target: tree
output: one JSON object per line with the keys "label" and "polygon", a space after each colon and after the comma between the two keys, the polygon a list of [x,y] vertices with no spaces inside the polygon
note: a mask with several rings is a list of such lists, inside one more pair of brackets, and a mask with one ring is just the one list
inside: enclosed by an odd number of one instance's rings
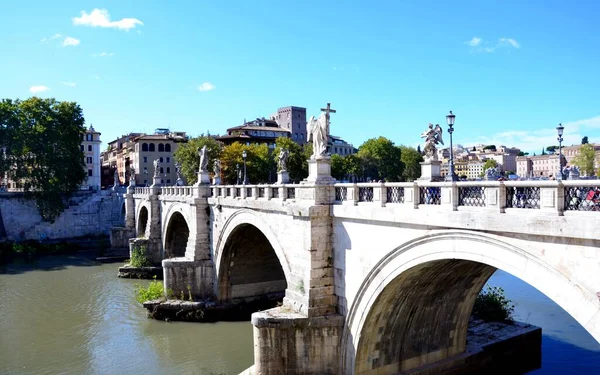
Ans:
{"label": "tree", "polygon": [[472,152],[475,152],[476,151],[476,147],[474,146],[473,145]]}
{"label": "tree", "polygon": [[197,182],[197,174],[199,167],[199,161],[198,148],[201,148],[206,145],[208,153],[208,167],[211,172],[215,161],[213,160],[220,158],[223,146],[220,142],[211,137],[202,135],[191,139],[186,143],[181,144],[172,157],[180,164],[182,173],[186,181],[186,185],[191,185]]}
{"label": "tree", "polygon": [[80,148],[85,121],[80,106],[74,102],[59,102],[52,98],[46,99],[33,97],[23,101],[6,99],[0,101],[0,145],[6,145],[6,156],[0,166],[0,174],[8,173],[10,179],[22,185],[27,198],[35,199],[40,214],[44,220],[53,220],[66,206],[66,201],[85,179],[84,162],[84,155]]}
{"label": "tree", "polygon": [[572,163],[576,165],[580,170],[583,175],[590,176],[594,175],[594,165],[596,160],[596,156],[594,146],[588,143],[587,143],[580,146],[578,154],[573,158]]}
{"label": "tree", "polygon": [[547,146],[546,149],[546,151],[552,154],[556,152],[555,151],[560,147],[556,146]]}
{"label": "tree", "polygon": [[352,179],[350,180],[356,181],[357,177],[363,176],[364,171],[362,161],[356,154],[349,154],[344,157],[344,167],[346,174]]}
{"label": "tree", "polygon": [[417,179],[421,176],[421,167],[420,163],[423,162],[423,158],[419,152],[412,147],[404,146],[400,146],[401,152],[401,160],[404,165],[404,169],[402,173],[402,179],[405,181],[413,181]]}
{"label": "tree", "polygon": [[417,147],[417,151],[421,156],[423,154],[421,150],[421,148],[419,144]]}
{"label": "tree", "polygon": [[[285,148],[289,151],[287,162],[287,168],[291,181],[298,182],[302,180],[308,176],[308,168],[307,159],[304,148],[287,137],[280,137],[276,139],[276,146],[274,154],[277,157],[281,148]],[[311,152],[312,154],[312,147]]]}
{"label": "tree", "polygon": [[545,149],[543,148],[542,147],[542,151],[541,155],[546,155]]}
{"label": "tree", "polygon": [[487,145],[483,147],[484,152],[485,150],[489,150],[495,152],[496,150],[496,146],[494,145]]}
{"label": "tree", "polygon": [[530,154],[527,152],[520,151],[518,154],[518,156],[526,156]]}
{"label": "tree", "polygon": [[221,164],[223,179],[226,184],[235,184],[237,181],[237,165],[243,174],[244,161],[242,155],[244,149],[247,153],[246,164],[246,170],[248,182],[253,184],[269,182],[269,171],[274,170],[274,159],[266,144],[254,144],[246,145],[236,142],[232,144],[225,146],[221,154]]}
{"label": "tree", "polygon": [[399,147],[395,146],[393,142],[384,137],[370,139],[365,142],[359,147],[358,156],[362,159],[365,177],[376,180],[395,181],[399,181],[402,175],[403,169],[403,164],[401,160],[401,151]]}
{"label": "tree", "polygon": [[490,168],[496,168],[498,165],[497,161],[493,159],[487,159],[484,164],[482,173],[480,173],[480,177],[486,176],[485,175],[485,171]]}
{"label": "tree", "polygon": [[581,143],[582,145],[587,144],[589,143],[588,138],[588,136],[584,136],[582,139]]}
{"label": "tree", "polygon": [[331,155],[331,173],[332,177],[339,181],[345,180],[344,179],[346,175],[344,159],[345,158],[338,154],[335,154]]}

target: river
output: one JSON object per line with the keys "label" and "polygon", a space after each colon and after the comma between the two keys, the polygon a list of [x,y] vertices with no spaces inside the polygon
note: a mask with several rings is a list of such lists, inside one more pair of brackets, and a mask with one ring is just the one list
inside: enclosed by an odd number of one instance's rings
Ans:
{"label": "river", "polygon": [[[81,255],[48,257],[33,264],[13,264],[0,272],[0,374],[136,374],[195,374],[199,375],[236,374],[253,364],[252,325],[248,322],[206,324],[190,323],[167,323],[146,319],[146,311],[132,298],[135,284],[148,282],[116,278],[117,264],[101,264],[90,261]],[[543,368],[530,374],[600,374],[600,345],[563,310],[532,287],[499,270],[490,280],[490,285],[504,286],[507,296],[515,301],[517,318],[543,327]]]}

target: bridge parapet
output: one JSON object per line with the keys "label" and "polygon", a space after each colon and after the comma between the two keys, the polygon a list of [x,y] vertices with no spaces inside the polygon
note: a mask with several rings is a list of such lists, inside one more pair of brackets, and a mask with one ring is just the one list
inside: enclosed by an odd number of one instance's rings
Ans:
{"label": "bridge parapet", "polygon": [[270,185],[215,185],[211,186],[210,198],[223,198],[249,200],[279,200],[283,201],[292,200],[301,200],[306,199],[306,194],[302,194],[301,190],[315,189],[315,185],[303,184],[274,184]]}
{"label": "bridge parapet", "polygon": [[417,181],[410,183],[350,183],[335,184],[335,204],[367,205],[374,204],[383,207],[390,205],[402,205],[416,209],[440,205],[440,209],[453,210],[463,210],[472,207],[485,208],[500,212],[529,210],[552,211],[562,216],[565,211],[583,211],[600,212],[600,180],[570,180],[568,181],[497,181],[447,182],[427,182]]}

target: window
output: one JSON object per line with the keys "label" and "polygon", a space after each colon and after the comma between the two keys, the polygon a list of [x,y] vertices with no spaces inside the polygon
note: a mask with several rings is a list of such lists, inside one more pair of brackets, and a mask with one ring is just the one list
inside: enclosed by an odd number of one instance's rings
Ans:
{"label": "window", "polygon": [[143,158],[143,162],[146,163],[147,163],[147,158],[145,155]]}
{"label": "window", "polygon": [[164,183],[164,181],[165,180],[161,179],[161,183]]}
{"label": "window", "polygon": [[92,169],[88,169],[88,175],[89,177],[93,176],[93,170]]}
{"label": "window", "polygon": [[147,184],[147,180],[144,180],[144,184]]}
{"label": "window", "polygon": [[170,144],[166,144],[165,147],[165,152],[171,152],[171,146]]}
{"label": "window", "polygon": [[170,157],[166,157],[166,163],[170,163]]}
{"label": "window", "polygon": [[87,162],[88,164],[92,164],[93,162],[93,161],[92,157],[87,157]]}
{"label": "window", "polygon": [[146,174],[148,173],[147,167],[144,167],[144,171],[143,169],[145,175]]}
{"label": "window", "polygon": [[163,157],[160,157],[159,159],[160,163],[163,163]]}
{"label": "window", "polygon": [[80,148],[83,153],[84,150],[84,146],[82,145],[81,144]]}
{"label": "window", "polygon": [[147,143],[143,143],[142,146],[142,150],[143,152],[147,152],[148,150],[148,145]]}
{"label": "window", "polygon": [[158,152],[163,152],[165,151],[164,146],[165,145],[161,143],[159,144],[158,145]]}
{"label": "window", "polygon": [[88,151],[91,152],[92,150],[92,145],[88,145]]}
{"label": "window", "polygon": [[166,171],[167,174],[170,173],[170,167],[168,167],[167,166]]}
{"label": "window", "polygon": [[149,152],[155,152],[155,144],[151,143],[149,145]]}
{"label": "window", "polygon": [[164,172],[164,171],[163,167],[160,167],[160,174],[163,174]]}
{"label": "window", "polygon": [[167,184],[171,183],[171,180],[169,179],[167,179]]}
{"label": "window", "polygon": [[86,134],[86,138],[88,141],[92,141],[93,139],[93,135],[91,134]]}

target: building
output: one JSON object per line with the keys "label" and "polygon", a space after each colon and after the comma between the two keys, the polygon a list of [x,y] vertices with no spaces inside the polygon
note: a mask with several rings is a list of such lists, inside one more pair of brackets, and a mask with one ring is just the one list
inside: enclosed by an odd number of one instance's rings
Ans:
{"label": "building", "polygon": [[[269,117],[268,119],[263,117],[249,122],[244,121],[243,125],[238,126],[227,129],[227,134],[216,138],[227,146],[235,142],[239,142],[244,144],[257,143],[261,144],[266,143],[270,148],[274,148],[277,138],[282,137],[286,137],[291,139],[296,143],[302,146],[308,142],[308,134],[306,116],[306,108],[293,106],[279,108],[277,112]],[[328,141],[328,150],[330,154],[338,154],[343,156],[356,153],[357,151],[352,144],[344,141],[341,137],[330,135]]]}
{"label": "building", "polygon": [[[570,145],[572,146],[568,146],[562,147],[562,153],[564,156],[566,160],[567,165],[573,165],[572,160],[579,154],[579,150],[582,145]],[[597,158],[600,158],[600,144],[596,143],[597,144],[591,144],[594,148]],[[558,149],[554,152],[559,153]]]}
{"label": "building", "polygon": [[101,133],[96,131],[91,124],[90,126],[82,136],[81,150],[84,154],[84,159],[86,174],[86,178],[81,185],[82,189],[100,190],[101,186],[101,169],[100,146],[101,142],[100,137]]}
{"label": "building", "polygon": [[292,138],[292,134],[290,130],[286,128],[280,127],[276,120],[272,119],[265,119],[264,117],[248,122],[244,121],[243,125],[238,126],[226,129],[228,134],[215,138],[227,145],[237,142],[244,144],[256,143],[263,144],[267,144],[270,148],[274,148],[275,146],[276,139],[280,137]]}
{"label": "building", "polygon": [[[545,154],[547,155],[529,156],[518,156],[516,160],[516,171],[518,176],[522,178],[530,178],[534,177],[539,178],[554,177],[560,169],[559,156],[558,154]],[[563,155],[563,159],[562,166],[566,165],[566,161]]]}
{"label": "building", "polygon": [[481,177],[484,172],[483,168],[485,163],[481,161],[472,161],[468,163],[467,178],[470,180],[475,180]]}
{"label": "building", "polygon": [[[150,135],[143,135],[136,138],[128,145],[125,160],[126,165],[133,166],[135,170],[135,179],[136,185],[151,185],[154,174],[154,160],[159,160],[160,164],[160,169],[161,183],[167,185],[174,185],[177,179],[175,163],[173,156],[181,144],[187,142],[188,138],[185,132],[160,132]],[[131,172],[127,171],[128,175]]]}
{"label": "building", "polygon": [[126,175],[127,165],[125,162],[129,143],[133,141],[136,138],[143,135],[143,133],[129,133],[118,138],[108,143],[107,150],[103,151],[101,157],[102,161],[102,165],[101,169],[102,173],[101,178],[101,184],[103,188],[111,187],[114,183],[114,171],[117,170],[119,180],[119,184],[125,184],[126,180]]}

